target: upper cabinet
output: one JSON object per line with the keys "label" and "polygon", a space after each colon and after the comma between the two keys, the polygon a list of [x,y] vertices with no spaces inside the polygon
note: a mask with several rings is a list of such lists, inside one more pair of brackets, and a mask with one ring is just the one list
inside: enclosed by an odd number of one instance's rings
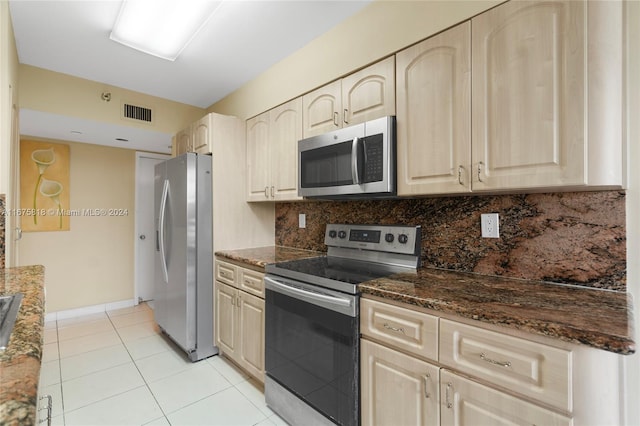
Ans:
{"label": "upper cabinet", "polygon": [[397,76],[397,179],[398,193],[402,195],[469,192],[471,188],[470,174],[471,154],[471,24],[466,22],[396,54]]}
{"label": "upper cabinet", "polygon": [[180,155],[189,152],[195,152],[199,154],[209,154],[214,152],[214,140],[224,141],[223,140],[233,141],[236,137],[235,133],[237,122],[237,118],[214,113],[210,113],[190,125],[176,134],[173,139],[174,146],[173,151],[174,156]]}
{"label": "upper cabinet", "polygon": [[624,186],[623,99],[622,4],[617,2],[556,1],[552,2],[519,1],[505,3],[473,18],[470,23],[464,23],[397,54],[398,195],[446,194],[459,192],[542,189],[619,188]]}
{"label": "upper cabinet", "polygon": [[247,121],[247,197],[247,201],[288,201],[302,199],[297,195],[298,183],[297,143],[302,137],[302,99],[298,98],[266,112]]}
{"label": "upper cabinet", "polygon": [[392,56],[339,80],[333,82],[303,96],[303,138],[325,133],[343,127],[364,122],[373,119],[389,115],[395,115],[395,64],[394,57]]}

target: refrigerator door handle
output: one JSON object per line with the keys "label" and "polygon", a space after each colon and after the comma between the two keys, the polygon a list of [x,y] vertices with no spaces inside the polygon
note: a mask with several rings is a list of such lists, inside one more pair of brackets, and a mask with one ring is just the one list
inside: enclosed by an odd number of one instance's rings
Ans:
{"label": "refrigerator door handle", "polygon": [[159,215],[159,242],[162,268],[164,276],[165,282],[168,282],[168,274],[166,258],[164,237],[165,217],[166,207],[169,189],[169,181],[165,179],[162,192]]}

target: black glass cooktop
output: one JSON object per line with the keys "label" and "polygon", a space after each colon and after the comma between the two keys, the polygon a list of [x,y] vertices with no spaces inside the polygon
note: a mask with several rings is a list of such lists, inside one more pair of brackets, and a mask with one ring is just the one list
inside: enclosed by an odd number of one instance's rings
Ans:
{"label": "black glass cooktop", "polygon": [[387,276],[399,272],[405,272],[407,268],[403,268],[377,263],[328,256],[317,257],[266,265],[266,272],[277,275],[354,294],[356,293],[356,286],[363,282]]}

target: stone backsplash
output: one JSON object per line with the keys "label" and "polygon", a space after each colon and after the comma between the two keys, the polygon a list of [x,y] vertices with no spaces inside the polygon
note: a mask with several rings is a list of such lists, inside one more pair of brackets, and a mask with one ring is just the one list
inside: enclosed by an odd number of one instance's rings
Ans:
{"label": "stone backsplash", "polygon": [[5,195],[0,194],[0,268],[5,268],[5,230],[6,222],[5,217],[6,219],[5,210]]}
{"label": "stone backsplash", "polygon": [[[460,271],[546,281],[626,292],[626,256],[625,195],[623,191],[592,192],[431,198],[369,201],[310,201],[276,204],[276,245],[312,250],[325,251],[324,232],[326,223],[368,223],[422,225],[422,238],[421,251],[422,265]],[[500,239],[481,238],[480,219],[481,213],[500,213]],[[306,213],[306,228],[298,228],[298,213]]]}

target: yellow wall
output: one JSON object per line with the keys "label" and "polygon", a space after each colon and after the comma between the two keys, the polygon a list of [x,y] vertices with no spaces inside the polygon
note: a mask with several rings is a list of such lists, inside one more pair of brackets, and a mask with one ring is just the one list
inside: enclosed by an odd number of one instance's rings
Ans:
{"label": "yellow wall", "polygon": [[[92,120],[139,128],[166,133],[174,134],[206,114],[204,109],[96,82],[27,65],[21,64],[19,69],[20,77],[20,106],[23,108]],[[124,102],[154,109],[153,124],[142,123],[121,118],[122,105]],[[102,92],[111,92],[111,102],[106,102],[101,99]]]}
{"label": "yellow wall", "polygon": [[40,264],[45,266],[45,283],[47,292],[46,311],[51,312],[134,299],[134,219],[135,197],[135,151],[87,144],[68,142],[70,146],[70,209],[75,210],[105,208],[129,209],[126,216],[84,216],[70,218],[70,231],[24,233],[19,245],[20,263],[24,265]]}
{"label": "yellow wall", "polygon": [[503,1],[499,0],[389,1],[379,0],[373,2],[362,10],[275,65],[222,100],[209,107],[209,111],[232,115],[242,118],[249,118],[352,72],[471,17]]}

